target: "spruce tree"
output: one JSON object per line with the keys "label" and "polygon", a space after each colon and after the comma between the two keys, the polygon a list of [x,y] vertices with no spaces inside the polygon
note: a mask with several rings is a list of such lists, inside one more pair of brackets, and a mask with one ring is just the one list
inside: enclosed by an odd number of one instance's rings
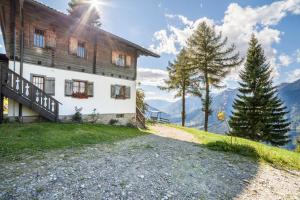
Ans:
{"label": "spruce tree", "polygon": [[86,24],[98,27],[102,26],[101,25],[100,18],[100,14],[98,10],[95,6],[91,4],[91,1],[85,0],[72,0],[68,3],[69,7],[68,11],[71,17],[82,19],[81,20],[82,22]]}
{"label": "spruce tree", "polygon": [[262,48],[255,36],[253,35],[250,41],[245,67],[240,73],[241,82],[239,84],[239,93],[233,104],[233,112],[229,122],[231,129],[231,135],[242,137],[261,142],[265,142],[277,146],[284,145],[289,141],[286,133],[290,130],[289,127],[290,124],[285,117],[287,113],[286,108],[278,97],[277,94],[277,88],[273,86],[270,66],[267,62]]}
{"label": "spruce tree", "polygon": [[182,99],[182,110],[181,114],[182,118],[182,126],[185,126],[186,114],[186,105],[185,100],[186,102],[186,96],[192,83],[193,83],[192,76],[193,71],[190,70],[188,64],[188,60],[187,53],[185,49],[182,49],[178,55],[177,56],[174,62],[169,62],[169,66],[167,68],[169,79],[165,81],[166,86],[160,86],[159,88],[163,90],[171,91],[172,90],[176,91],[175,97],[181,97]]}
{"label": "spruce tree", "polygon": [[204,87],[205,93],[202,98],[203,106],[203,110],[205,114],[204,128],[206,132],[208,128],[208,122],[209,116],[212,112],[211,108],[212,100],[211,91],[211,87],[220,88],[225,87],[222,85],[222,81],[234,66],[235,67],[242,63],[242,59],[239,58],[239,53],[235,52],[235,46],[232,44],[229,48],[227,45],[227,37],[223,38],[221,33],[216,33],[213,27],[208,26],[205,22],[202,22],[188,40],[187,44],[188,46],[189,58],[191,65],[191,69],[196,71],[198,75],[198,80],[203,79],[204,85],[199,87]]}

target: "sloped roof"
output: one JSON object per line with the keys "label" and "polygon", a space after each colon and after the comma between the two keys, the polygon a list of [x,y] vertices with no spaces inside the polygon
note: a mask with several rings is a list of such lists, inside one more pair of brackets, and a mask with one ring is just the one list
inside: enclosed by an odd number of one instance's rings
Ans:
{"label": "sloped roof", "polygon": [[[101,28],[91,27],[92,28],[96,30],[94,31],[98,31],[108,36],[121,42],[138,50],[140,55],[150,56],[157,57],[157,58],[160,57],[159,55],[139,45],[129,41],[125,39],[113,34],[102,29]],[[54,14],[59,15],[70,20],[73,20],[70,16],[62,12],[44,4],[36,0],[25,0],[25,1],[41,8],[47,9],[48,11],[53,13]]]}

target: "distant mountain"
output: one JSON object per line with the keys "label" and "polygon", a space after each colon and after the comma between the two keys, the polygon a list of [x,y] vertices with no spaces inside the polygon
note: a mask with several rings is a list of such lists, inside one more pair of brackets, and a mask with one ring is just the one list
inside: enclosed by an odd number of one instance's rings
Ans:
{"label": "distant mountain", "polygon": [[155,100],[147,100],[146,103],[155,108],[159,110],[167,113],[168,112],[167,109],[169,106],[173,104],[173,102],[171,102],[163,100],[159,100],[153,99]]}
{"label": "distant mountain", "polygon": [[[213,102],[212,106],[213,110],[213,114],[210,116],[209,123],[209,131],[223,134],[228,131],[228,126],[225,122],[221,122],[217,120],[217,113],[220,111],[225,111],[227,118],[231,115],[233,102],[238,92],[238,89],[228,89],[220,93],[213,95]],[[296,129],[296,127],[300,126],[300,79],[292,83],[284,83],[278,86],[278,90],[279,96],[287,107],[290,112],[287,117],[291,120],[292,124],[292,129]],[[195,97],[188,97],[186,101],[186,122],[187,126],[199,128],[203,128],[204,120],[204,115],[202,111],[202,105],[200,99]],[[150,105],[162,111],[167,113],[170,117],[170,121],[174,123],[181,123],[181,100],[172,103],[161,100],[153,101],[154,100],[146,102]]]}

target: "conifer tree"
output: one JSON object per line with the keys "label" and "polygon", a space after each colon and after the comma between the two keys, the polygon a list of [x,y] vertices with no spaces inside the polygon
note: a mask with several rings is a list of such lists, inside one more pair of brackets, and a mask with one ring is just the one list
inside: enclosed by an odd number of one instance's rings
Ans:
{"label": "conifer tree", "polygon": [[203,21],[188,40],[187,44],[188,46],[189,58],[191,65],[191,69],[196,71],[198,75],[199,79],[203,79],[205,93],[202,98],[203,106],[203,110],[205,114],[204,128],[206,132],[208,128],[208,122],[209,116],[212,112],[211,108],[212,100],[211,91],[211,87],[220,88],[225,86],[222,86],[222,81],[230,71],[234,67],[240,65],[242,61],[239,57],[239,53],[235,52],[235,47],[233,44],[229,47],[227,47],[227,37],[223,38],[221,33],[217,34],[213,28],[209,26]]}
{"label": "conifer tree", "polygon": [[286,144],[289,140],[286,134],[289,130],[289,126],[290,124],[285,117],[287,113],[286,108],[278,97],[277,94],[277,88],[273,86],[270,66],[267,62],[262,48],[255,36],[253,35],[250,41],[245,65],[245,69],[241,71],[240,76],[241,80],[238,94],[233,106],[234,110],[229,122],[231,129],[231,135],[238,136],[257,141],[264,142],[277,146]]}
{"label": "conifer tree", "polygon": [[185,49],[182,49],[173,63],[171,62],[170,62],[168,67],[167,68],[169,79],[164,81],[166,85],[165,87],[159,87],[160,89],[169,91],[174,90],[177,92],[175,96],[176,97],[181,97],[182,99],[182,110],[181,114],[182,118],[182,126],[185,126],[186,114],[186,96],[193,81],[192,79],[192,75],[193,71],[190,70],[188,64],[188,60],[187,53]]}
{"label": "conifer tree", "polygon": [[100,15],[97,9],[93,4],[92,6],[91,0],[72,0],[68,3],[69,7],[68,11],[71,17],[82,19],[81,20],[86,24],[94,26],[99,27],[101,26],[100,17]]}

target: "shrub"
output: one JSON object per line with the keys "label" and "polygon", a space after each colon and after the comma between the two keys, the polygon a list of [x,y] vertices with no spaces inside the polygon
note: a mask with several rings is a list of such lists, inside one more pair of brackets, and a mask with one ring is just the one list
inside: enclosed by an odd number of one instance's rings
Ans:
{"label": "shrub", "polygon": [[82,113],[81,115],[82,108],[79,108],[75,107],[75,113],[72,117],[72,121],[81,123],[82,121]]}
{"label": "shrub", "polygon": [[133,128],[137,127],[133,124],[134,123],[129,122],[126,124],[126,127]]}
{"label": "shrub", "polygon": [[109,125],[114,125],[118,123],[118,120],[116,119],[112,119],[109,121]]}

